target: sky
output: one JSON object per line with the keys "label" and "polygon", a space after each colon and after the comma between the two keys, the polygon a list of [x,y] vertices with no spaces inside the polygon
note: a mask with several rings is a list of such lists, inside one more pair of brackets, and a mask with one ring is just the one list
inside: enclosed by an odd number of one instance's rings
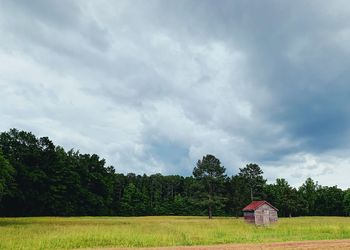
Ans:
{"label": "sky", "polygon": [[191,175],[198,158],[211,153],[221,160],[229,175],[235,174],[248,163],[258,163],[270,183],[277,178],[286,178],[291,185],[300,186],[309,176],[323,185],[349,188],[350,161],[350,2],[345,0],[326,1],[232,0],[213,1],[209,0],[148,1],[38,0],[26,1],[4,0],[0,2],[0,131],[7,131],[11,128],[30,131],[39,136],[47,136],[56,144],[68,150],[74,148],[83,153],[95,153],[106,159],[107,165],[113,165],[118,173],[154,174],[152,173]]}

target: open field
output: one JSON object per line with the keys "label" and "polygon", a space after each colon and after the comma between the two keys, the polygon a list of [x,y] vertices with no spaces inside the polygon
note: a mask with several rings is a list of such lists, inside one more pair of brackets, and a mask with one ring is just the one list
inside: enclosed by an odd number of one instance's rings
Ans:
{"label": "open field", "polygon": [[73,217],[69,218],[47,217],[40,217],[36,218],[0,218],[0,249],[63,249],[86,248],[121,247],[189,246],[194,245],[211,245],[235,243],[261,243],[314,240],[350,239],[350,218],[340,217],[316,217],[282,218],[277,224],[270,227],[258,227],[245,224],[242,219],[228,218],[216,218],[209,220],[204,217],[132,217],[128,218],[118,217]]}

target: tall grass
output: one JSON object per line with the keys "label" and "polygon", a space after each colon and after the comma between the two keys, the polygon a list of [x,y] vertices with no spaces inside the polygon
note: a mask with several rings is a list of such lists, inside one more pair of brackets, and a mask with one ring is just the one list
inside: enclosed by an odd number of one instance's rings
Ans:
{"label": "tall grass", "polygon": [[39,217],[37,218],[0,218],[0,249],[64,249],[106,247],[136,247],[159,246],[190,245],[231,243],[248,243],[307,240],[336,239],[343,239],[350,238],[350,218],[340,217],[315,217],[285,218],[280,219],[278,223],[269,227],[258,227],[246,224],[242,219],[228,218],[216,218],[209,220],[204,217],[79,217]]}

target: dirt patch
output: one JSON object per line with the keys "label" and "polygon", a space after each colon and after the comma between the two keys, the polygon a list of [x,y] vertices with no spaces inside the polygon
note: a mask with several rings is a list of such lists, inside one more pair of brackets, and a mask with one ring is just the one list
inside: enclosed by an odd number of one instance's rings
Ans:
{"label": "dirt patch", "polygon": [[92,250],[130,250],[134,249],[139,250],[249,250],[280,250],[284,249],[302,250],[316,250],[335,249],[339,250],[350,249],[350,240],[323,240],[321,241],[311,241],[289,242],[273,243],[251,244],[227,244],[223,245],[203,246],[191,246],[165,247],[143,248],[95,248]]}

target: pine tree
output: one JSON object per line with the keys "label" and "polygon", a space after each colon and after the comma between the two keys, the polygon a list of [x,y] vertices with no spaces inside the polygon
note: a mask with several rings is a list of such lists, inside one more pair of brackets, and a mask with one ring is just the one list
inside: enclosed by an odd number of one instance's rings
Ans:
{"label": "pine tree", "polygon": [[221,161],[212,155],[207,155],[202,158],[202,160],[198,160],[197,165],[193,171],[193,176],[202,184],[202,189],[199,193],[202,198],[202,204],[207,206],[208,212],[209,219],[213,218],[212,217],[214,207],[222,207],[225,200],[221,190],[223,187],[226,175],[225,174],[225,167],[221,166]]}

